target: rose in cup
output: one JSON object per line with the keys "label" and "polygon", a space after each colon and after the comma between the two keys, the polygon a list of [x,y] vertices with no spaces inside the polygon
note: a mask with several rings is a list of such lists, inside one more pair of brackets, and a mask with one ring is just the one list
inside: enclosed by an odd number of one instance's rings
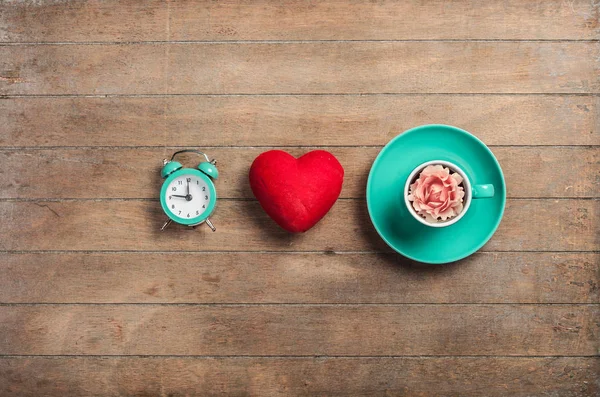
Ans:
{"label": "rose in cup", "polygon": [[457,216],[463,211],[463,201],[465,196],[465,192],[463,186],[463,178],[459,173],[453,172],[448,168],[440,164],[433,164],[425,167],[420,173],[415,181],[410,186],[408,197],[407,197],[416,213],[430,223],[436,223],[448,221]]}

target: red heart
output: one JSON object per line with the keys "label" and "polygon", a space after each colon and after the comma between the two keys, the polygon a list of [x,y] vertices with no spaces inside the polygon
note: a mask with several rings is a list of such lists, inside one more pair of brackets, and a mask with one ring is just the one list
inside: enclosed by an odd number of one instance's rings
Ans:
{"label": "red heart", "polygon": [[250,169],[249,176],[251,189],[264,210],[276,223],[289,232],[305,232],[325,216],[338,198],[342,188],[344,170],[340,163],[331,153],[321,150],[311,151],[297,159],[282,150],[272,150],[261,154],[254,161]]}

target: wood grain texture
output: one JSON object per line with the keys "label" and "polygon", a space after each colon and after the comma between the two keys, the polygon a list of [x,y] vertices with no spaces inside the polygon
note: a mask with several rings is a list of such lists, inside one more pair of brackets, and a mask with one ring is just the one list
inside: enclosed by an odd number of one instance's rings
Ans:
{"label": "wood grain texture", "polygon": [[600,58],[600,46],[594,42],[320,42],[297,43],[192,43],[100,45],[46,45],[0,46],[0,95],[39,94],[248,94],[372,93],[600,93],[600,74],[597,62],[591,60]]}
{"label": "wood grain texture", "polygon": [[103,2],[87,1],[68,2],[58,1],[45,2],[19,1],[4,3],[0,15],[0,41],[53,42],[167,40],[321,40],[460,39],[595,39],[598,33],[598,5],[589,1],[550,2],[541,0],[490,2],[473,3],[467,0],[448,2],[438,0],[425,2],[415,1],[355,1],[351,2],[332,0],[308,3],[296,0],[274,2],[266,0],[256,1],[175,1],[163,2],[156,0],[122,2],[112,0]]}
{"label": "wood grain texture", "polygon": [[[328,395],[595,396],[600,393],[600,199],[600,6],[597,1],[508,0],[489,2],[430,0],[219,1],[16,0],[0,2],[0,396],[41,396]],[[502,226],[482,251],[460,262],[443,266],[423,266],[390,252],[371,226],[363,196],[369,166],[382,146],[407,128],[430,123],[454,124],[475,134],[491,147],[505,170],[509,198]],[[246,180],[248,167],[257,154],[272,147],[283,147],[295,155],[323,146],[339,157],[347,172],[342,197],[323,221],[307,234],[292,236],[277,227],[253,199]],[[165,217],[157,200],[160,160],[179,147],[202,147],[220,161],[219,204],[214,219],[218,232],[173,226],[159,233]]]}
{"label": "wood grain texture", "polygon": [[152,396],[157,395],[178,396],[201,395],[214,396],[223,394],[257,396],[322,396],[343,395],[368,396],[383,395],[406,396],[424,396],[440,394],[480,397],[482,393],[490,397],[548,395],[580,397],[597,395],[600,391],[596,375],[600,370],[600,360],[596,358],[386,358],[140,358],[37,358],[0,358],[0,389],[12,396],[24,397],[46,395],[77,396]]}
{"label": "wood grain texture", "polygon": [[233,146],[383,145],[404,130],[421,124],[442,123],[459,126],[473,133],[489,145],[599,145],[600,96],[504,95],[417,95],[337,96],[333,95],[287,96],[200,96],[76,98],[0,98],[0,112],[4,121],[0,126],[0,146],[189,146]]}
{"label": "wood grain texture", "polygon": [[[293,235],[278,227],[264,212],[256,201],[241,201],[221,200],[212,219],[218,229],[214,234],[204,227],[194,229],[175,225],[160,233],[165,217],[157,201],[120,200],[116,201],[76,201],[0,202],[0,250],[108,250],[225,251],[341,251],[390,250],[372,228],[364,200],[339,200],[328,214],[309,233]],[[598,200],[508,200],[503,220],[497,232],[483,249],[489,251],[532,251],[589,251],[598,249]]]}
{"label": "wood grain texture", "polygon": [[366,254],[206,253],[201,255],[180,253],[158,254],[66,253],[20,254],[0,254],[0,303],[600,303],[600,289],[598,285],[599,253],[503,253],[480,253],[453,265],[439,266],[418,265],[395,254]]}
{"label": "wood grain texture", "polygon": [[369,305],[286,305],[237,306],[93,305],[45,305],[41,306],[0,306],[0,353],[7,355],[20,354],[43,355],[55,354],[110,355],[326,355],[359,356],[400,355],[555,355],[576,356],[597,355],[600,344],[600,325],[597,321],[600,311],[598,305]]}
{"label": "wood grain texture", "polygon": [[[0,150],[0,162],[5,170],[0,173],[0,198],[158,198],[157,192],[162,182],[159,176],[163,158],[171,156],[163,148],[149,149],[93,149],[14,150]],[[508,197],[529,198],[570,197],[600,197],[600,147],[565,148],[515,147],[492,148],[505,172]],[[269,148],[215,148],[206,150],[211,158],[217,159],[220,173],[218,194],[220,198],[254,198],[248,183],[248,170],[254,159]],[[359,148],[324,147],[338,158],[345,170],[344,182],[341,198],[363,198],[369,170],[381,147]],[[182,156],[181,160],[186,166],[194,167],[200,162],[196,156]],[[297,157],[313,149],[287,148],[286,150]]]}

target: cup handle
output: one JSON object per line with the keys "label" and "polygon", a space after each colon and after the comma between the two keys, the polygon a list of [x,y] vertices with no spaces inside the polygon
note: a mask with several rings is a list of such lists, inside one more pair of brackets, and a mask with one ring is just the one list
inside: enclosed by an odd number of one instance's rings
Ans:
{"label": "cup handle", "polygon": [[494,196],[495,192],[494,186],[491,184],[481,184],[479,185],[473,185],[472,188],[472,198],[474,199],[487,198],[491,198]]}

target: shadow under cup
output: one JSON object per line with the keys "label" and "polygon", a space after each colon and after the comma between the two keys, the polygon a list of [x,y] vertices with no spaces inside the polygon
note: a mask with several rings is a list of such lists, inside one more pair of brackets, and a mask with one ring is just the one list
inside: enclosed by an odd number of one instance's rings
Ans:
{"label": "shadow under cup", "polygon": [[[494,196],[494,186],[490,184],[484,184],[472,186],[470,179],[466,173],[461,168],[455,164],[444,160],[430,160],[418,166],[411,172],[406,181],[404,189],[404,201],[408,211],[418,222],[430,227],[440,228],[449,226],[456,223],[466,215],[470,207],[472,199],[486,198],[490,198]],[[423,217],[417,213],[408,197],[411,185],[418,179],[421,173],[426,167],[432,165],[440,165],[449,169],[451,173],[458,173],[463,179],[460,185],[463,187],[465,194],[463,198],[463,209],[458,215],[443,221],[441,220],[435,223],[428,221]]]}

